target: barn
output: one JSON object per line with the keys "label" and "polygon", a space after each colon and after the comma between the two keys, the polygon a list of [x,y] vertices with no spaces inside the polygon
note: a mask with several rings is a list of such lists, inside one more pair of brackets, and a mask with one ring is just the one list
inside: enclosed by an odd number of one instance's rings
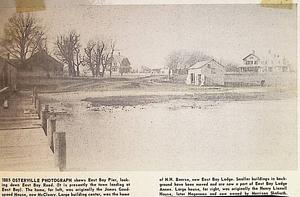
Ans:
{"label": "barn", "polygon": [[31,77],[36,76],[43,77],[62,76],[63,74],[63,69],[64,65],[51,56],[46,52],[42,50],[33,55],[31,58],[27,59],[25,63],[27,65],[24,67],[19,66],[18,70],[18,74],[21,76],[29,76]]}
{"label": "barn", "polygon": [[193,85],[207,86],[216,85],[224,85],[224,83],[225,67],[215,60],[211,58],[211,60],[202,61],[198,62],[189,68],[188,69],[188,74],[186,80],[186,84]]}

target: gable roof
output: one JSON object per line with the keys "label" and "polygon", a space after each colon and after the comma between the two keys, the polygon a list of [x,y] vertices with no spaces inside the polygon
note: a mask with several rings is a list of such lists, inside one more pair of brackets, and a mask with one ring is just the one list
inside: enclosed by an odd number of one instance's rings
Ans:
{"label": "gable roof", "polygon": [[46,64],[37,64],[39,65],[43,68],[47,70],[49,70],[50,66],[52,67],[56,67],[63,68],[64,66],[63,64],[51,56],[43,50],[41,50],[33,55],[33,56],[26,60],[26,64],[31,64],[36,65],[34,64],[38,61],[43,61],[48,63]]}
{"label": "gable roof", "polygon": [[259,60],[260,58],[254,54],[252,53],[250,53],[250,54],[243,58],[242,60],[244,60],[250,56],[254,56],[255,57]]}
{"label": "gable roof", "polygon": [[224,66],[219,63],[215,60],[213,59],[209,59],[211,60],[206,60],[200,61],[193,65],[189,68],[188,69],[188,70],[193,69],[198,69],[203,67],[209,63],[212,62],[214,62],[221,66],[225,68]]}
{"label": "gable roof", "polygon": [[123,67],[130,67],[131,64],[128,58],[126,57],[122,59],[121,64],[120,66]]}

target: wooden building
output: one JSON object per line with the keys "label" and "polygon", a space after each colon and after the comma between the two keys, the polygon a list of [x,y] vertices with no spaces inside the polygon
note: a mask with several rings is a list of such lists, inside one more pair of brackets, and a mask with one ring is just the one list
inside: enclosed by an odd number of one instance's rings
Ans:
{"label": "wooden building", "polygon": [[37,76],[42,77],[63,76],[63,69],[64,65],[44,51],[39,51],[30,58],[26,60],[25,65],[26,66],[20,65],[19,64],[18,70],[18,74],[22,76],[28,76],[33,77]]}
{"label": "wooden building", "polygon": [[0,89],[7,88],[10,90],[8,91],[16,91],[17,87],[17,70],[10,62],[5,59],[1,57],[0,58]]}
{"label": "wooden building", "polygon": [[224,85],[224,81],[225,67],[213,59],[210,59],[212,60],[198,62],[189,68],[188,69],[188,73],[186,81],[186,84],[195,85],[205,86],[206,84],[207,86],[214,85]]}
{"label": "wooden building", "polygon": [[282,57],[278,54],[274,54],[269,50],[268,54],[266,56],[262,56],[260,57],[256,55],[254,51],[242,59],[243,61],[242,66],[241,64],[238,68],[239,72],[246,73],[260,73],[285,72],[289,72],[290,70],[290,64],[286,58]]}
{"label": "wooden building", "polygon": [[239,66],[239,71],[242,72],[259,72],[260,70],[260,58],[254,54],[256,53],[254,52],[252,53],[251,53],[245,57],[243,59],[243,64]]}

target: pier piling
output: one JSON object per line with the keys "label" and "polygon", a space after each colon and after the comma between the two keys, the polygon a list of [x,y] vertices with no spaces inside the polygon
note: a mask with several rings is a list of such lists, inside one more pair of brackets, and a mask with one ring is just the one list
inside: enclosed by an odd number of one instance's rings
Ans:
{"label": "pier piling", "polygon": [[54,152],[55,162],[56,168],[57,166],[59,170],[62,171],[66,169],[66,136],[65,132],[55,132],[54,135]]}
{"label": "pier piling", "polygon": [[42,123],[42,127],[45,133],[46,136],[47,134],[47,120],[49,116],[49,105],[45,105],[44,110],[43,109],[41,115]]}
{"label": "pier piling", "polygon": [[54,144],[53,140],[54,136],[53,138],[55,131],[56,133],[56,118],[55,114],[51,114],[47,120],[47,131],[48,143],[53,153],[54,151]]}

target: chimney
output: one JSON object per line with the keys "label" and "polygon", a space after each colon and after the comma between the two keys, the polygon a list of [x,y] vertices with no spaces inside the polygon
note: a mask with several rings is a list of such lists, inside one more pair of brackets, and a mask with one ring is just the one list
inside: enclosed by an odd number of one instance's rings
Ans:
{"label": "chimney", "polygon": [[7,58],[9,61],[10,57],[10,54],[8,52],[7,54]]}
{"label": "chimney", "polygon": [[252,54],[255,54],[255,50],[254,51],[253,49]]}

